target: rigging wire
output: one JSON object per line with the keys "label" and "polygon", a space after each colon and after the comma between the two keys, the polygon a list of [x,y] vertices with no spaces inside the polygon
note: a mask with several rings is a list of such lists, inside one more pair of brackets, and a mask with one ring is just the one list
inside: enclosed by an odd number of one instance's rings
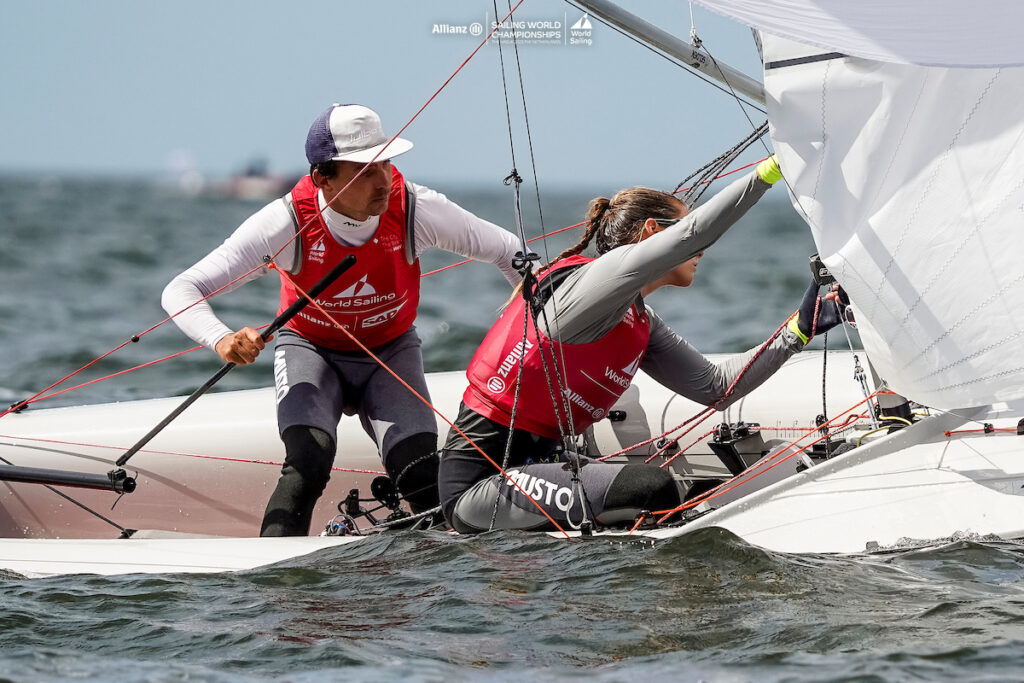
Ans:
{"label": "rigging wire", "polygon": [[[519,403],[519,393],[528,342],[529,320],[533,319],[534,332],[550,396],[553,403],[562,445],[572,467],[574,500],[578,491],[584,518],[579,526],[575,525],[566,517],[571,527],[578,528],[587,522],[587,499],[579,478],[581,464],[572,440],[574,433],[571,414],[552,344],[552,363],[555,379],[553,384],[544,349],[544,345],[537,318],[533,311],[534,299],[542,286],[533,274],[532,263],[537,257],[529,251],[522,221],[521,199],[519,190],[522,180],[517,171],[508,93],[500,30],[498,32],[499,61],[506,107],[506,113],[513,167],[504,184],[513,186],[516,222],[522,245],[518,268],[523,276],[521,291],[524,301],[524,328],[519,356],[519,369],[502,465],[499,469],[503,471],[508,468],[511,457],[511,446],[515,432],[515,421]],[[524,124],[527,137],[542,237],[546,234],[530,126],[524,81],[518,49],[517,29],[513,17],[511,34],[523,107]],[[495,502],[492,512],[491,529],[495,521],[501,494],[500,489],[495,494]],[[561,397],[567,425],[565,430],[558,406]],[[553,338],[560,339],[555,308],[556,322]],[[547,240],[543,240],[545,255],[550,263]],[[564,350],[558,345],[563,368],[565,367]],[[510,1],[508,18],[515,16]],[[545,317],[545,326],[550,333],[553,329]],[[553,284],[548,280],[549,291],[553,294]],[[493,6],[497,17],[497,5],[495,0]]]}
{"label": "rigging wire", "polygon": [[[618,33],[678,67],[714,88],[731,95],[743,104],[765,115],[766,111],[758,105],[743,99],[734,91],[731,92],[711,79],[693,70],[686,64],[629,34],[600,17],[592,14],[590,16]],[[586,11],[571,0],[563,0],[569,5],[580,11]]]}
{"label": "rigging wire", "polygon": [[[31,401],[131,343],[138,342],[140,338],[171,320],[178,315],[229,288],[258,270],[268,267],[266,263],[261,263],[222,287],[204,296],[183,309],[168,317],[139,334],[132,337],[96,359],[58,380],[26,400],[16,403],[0,414],[1,418],[19,409]],[[389,146],[406,130],[461,71],[486,43],[497,30],[497,24],[445,81],[403,126],[397,133],[388,140],[374,158],[367,162],[351,180],[333,197],[327,200],[328,204],[344,193]],[[317,207],[316,212],[305,225],[301,227],[291,239],[267,260],[271,260],[278,255],[315,221],[322,211]],[[509,15],[526,0],[519,0],[502,21],[507,20]]]}
{"label": "rigging wire", "polygon": [[[769,459],[763,460],[750,468],[704,493],[669,510],[655,511],[654,515],[660,515],[659,524],[675,514],[690,509],[719,495],[723,494],[752,479],[763,474],[804,451],[828,437],[821,437],[782,457],[778,457],[795,447],[800,441],[820,430],[820,426],[815,426],[783,448],[779,450]],[[877,391],[852,406],[841,412],[822,426],[827,426],[863,405],[880,392]]]}
{"label": "rigging wire", "polygon": [[491,464],[498,469],[508,482],[523,494],[525,498],[532,502],[555,527],[560,532],[568,536],[564,530],[530,495],[526,493],[515,479],[509,475],[507,471],[501,467],[463,431],[443,414],[427,399],[406,382],[383,361],[334,318],[321,304],[311,297],[281,270],[280,275],[287,280],[296,290],[299,294],[309,300],[310,304],[314,307],[339,330],[343,332],[346,336],[383,369],[391,375],[460,435]]}
{"label": "rigging wire", "polygon": [[[754,132],[748,138],[749,142],[743,146],[738,145],[724,154],[719,157],[713,162],[709,164],[702,168],[705,172],[702,176],[700,181],[693,186],[699,187],[703,185],[703,188],[697,193],[693,200],[695,202],[699,199],[700,195],[707,189],[707,185],[704,181],[707,175],[715,175],[722,168],[727,165],[741,152],[748,146],[754,142],[762,137],[764,133],[767,129],[767,122],[760,127],[755,128]],[[518,179],[516,183],[516,190],[515,188],[516,200],[517,224],[519,228],[524,247],[524,255],[526,250],[526,242],[525,233],[522,226],[522,222],[520,208],[519,204],[518,187],[519,182],[521,182],[521,179]],[[526,107],[525,92],[523,89],[523,82],[521,70],[521,67],[519,63],[518,48],[516,44],[516,56],[517,66],[520,70],[519,76],[520,78],[520,84],[523,95],[524,115],[527,121],[527,134],[529,139],[529,128],[527,108]],[[510,108],[508,100],[507,89],[506,87],[505,97],[506,103],[506,113],[509,124],[510,142],[510,146],[512,149],[513,166],[515,166],[515,156],[514,145],[512,141],[512,134],[510,114]],[[730,85],[728,90],[740,105],[745,114],[746,114],[746,110],[743,108],[743,104],[748,104],[748,106],[754,106],[754,108],[760,110],[755,106],[750,104],[743,101],[735,92]],[[649,46],[644,46],[649,48],[653,52],[662,56],[672,62],[680,66],[684,66],[684,65],[655,50]],[[694,74],[706,82],[721,90],[726,91],[724,89],[716,85],[707,79],[702,76],[698,74]],[[397,138],[419,114],[417,111],[417,115],[412,118],[400,131],[396,134],[395,138]],[[635,41],[642,45],[645,45],[640,41],[635,39],[616,28],[617,27],[612,26],[613,29]],[[538,209],[541,210],[540,201],[539,186],[536,188],[537,192]],[[535,185],[537,185],[536,167],[533,163],[533,172]],[[531,162],[533,159],[532,137],[529,141],[531,157]],[[503,57],[501,57],[502,65],[502,72],[503,84],[505,80]],[[368,164],[362,168],[356,178],[368,167],[370,163],[373,163],[372,159]],[[433,97],[420,109],[421,113],[425,107],[432,101]],[[511,7],[511,2],[509,2],[510,10],[509,14],[506,18],[512,15],[513,10]],[[567,411],[566,417],[571,421],[571,416],[568,412],[568,408]],[[500,33],[499,36],[499,56],[501,53],[500,40]],[[515,43],[515,31],[513,30],[512,34],[514,43]],[[708,53],[711,58],[717,65],[717,61],[715,61],[713,56]],[[557,368],[557,362],[556,364],[555,372],[557,377],[558,373]],[[541,215],[541,225],[543,231],[543,219]],[[347,184],[346,187],[342,189],[342,191],[338,193],[340,195],[348,186]],[[517,8],[523,2],[521,0],[516,6]],[[168,318],[160,323],[161,324],[172,318]],[[434,98],[440,92],[440,88],[436,94],[435,92]],[[692,174],[687,178],[691,178],[697,174]],[[534,322],[535,328],[537,324],[536,317]],[[130,341],[137,341],[137,338],[134,338]],[[751,120],[751,127],[755,126]],[[355,179],[354,177],[352,182],[350,180],[349,186]],[[1,418],[6,413],[0,414]],[[710,168],[712,171],[707,171],[705,170]],[[684,184],[686,181],[684,180],[680,185]],[[545,249],[548,247],[545,241]],[[678,192],[679,189],[678,185],[676,191]],[[302,228],[305,229],[308,225],[308,224]],[[255,267],[250,273],[256,270]],[[42,390],[44,391],[39,393],[43,393],[47,390]],[[495,30],[499,30],[497,26]],[[547,369],[545,362],[545,370]],[[550,376],[548,379],[550,384]],[[570,5],[574,3],[569,2]],[[490,36],[484,40],[486,41]],[[477,53],[475,50],[473,54]],[[542,354],[542,361],[543,359],[543,352]],[[467,63],[469,58],[466,59]],[[477,49],[479,51],[479,45]],[[464,67],[465,63],[464,61],[463,65]],[[447,80],[445,84],[447,86]],[[513,172],[516,170],[513,168]],[[286,247],[282,247],[282,251],[283,249]],[[279,250],[278,253],[279,254],[281,250]],[[462,69],[461,65],[459,68]],[[497,16],[497,11],[495,13]],[[494,32],[492,30],[492,35]],[[470,58],[473,56],[471,54]],[[449,82],[451,79],[449,77]],[[125,345],[123,343],[122,347]],[[739,377],[737,377],[738,382]],[[458,73],[458,70],[455,72]],[[760,133],[757,132],[760,130]],[[526,306],[529,308],[529,305]],[[536,331],[539,333],[539,330]],[[454,73],[452,77],[454,77]],[[442,90],[444,86],[443,84]],[[749,115],[747,118],[749,119]],[[692,13],[692,6],[691,11]],[[543,237],[544,235],[540,236]],[[124,343],[127,344],[128,342]],[[113,351],[109,352],[112,353]],[[496,5],[495,8],[496,11]],[[517,389],[518,392],[518,386]]]}
{"label": "rigging wire", "polygon": [[[51,393],[46,393],[48,389],[56,386],[100,361],[130,342],[126,342],[108,353],[98,357],[78,370],[29,398],[15,402],[8,411],[0,414],[1,418],[9,412],[17,412],[30,405],[79,389],[169,360],[203,349],[203,346],[195,346],[158,359],[153,360]],[[764,158],[724,172],[712,179],[697,181],[707,185],[715,179],[720,179],[742,171],[764,160]],[[554,230],[532,238],[527,239],[527,243],[543,239],[583,226],[584,222],[575,224]],[[467,259],[420,274],[422,278],[440,273],[459,266],[471,263],[472,259]],[[132,337],[129,341],[133,341],[147,333],[143,332]],[[162,322],[151,327],[147,332],[156,329]],[[257,330],[263,330],[267,325],[261,325]],[[690,186],[676,192],[688,190]]]}

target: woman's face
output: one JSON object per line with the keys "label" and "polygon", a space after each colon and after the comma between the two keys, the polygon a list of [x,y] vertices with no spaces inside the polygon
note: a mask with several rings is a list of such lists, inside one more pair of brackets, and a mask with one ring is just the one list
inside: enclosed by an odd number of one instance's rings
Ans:
{"label": "woman's face", "polygon": [[[680,264],[657,280],[655,288],[668,285],[682,287],[688,287],[693,283],[696,273],[699,261],[703,255],[703,251],[690,259]],[[686,207],[680,202],[677,218],[682,219],[689,213]],[[667,226],[655,225],[650,233],[659,232]]]}
{"label": "woman's face", "polygon": [[696,273],[699,261],[704,254],[700,251],[697,255],[681,264],[667,274],[672,279],[667,284],[682,287],[688,287],[693,283]]}

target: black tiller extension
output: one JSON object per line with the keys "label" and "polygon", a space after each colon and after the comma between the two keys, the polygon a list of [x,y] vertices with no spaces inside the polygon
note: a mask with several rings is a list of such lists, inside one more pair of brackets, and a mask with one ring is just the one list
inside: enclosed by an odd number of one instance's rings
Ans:
{"label": "black tiller extension", "polygon": [[[321,293],[356,262],[355,255],[349,255],[338,264],[309,290],[308,297],[300,297],[275,319],[261,335],[265,341],[283,326],[312,300]],[[115,461],[117,466],[122,466],[154,437],[194,402],[211,388],[237,364],[228,362],[204,384],[195,391],[165,418]]]}

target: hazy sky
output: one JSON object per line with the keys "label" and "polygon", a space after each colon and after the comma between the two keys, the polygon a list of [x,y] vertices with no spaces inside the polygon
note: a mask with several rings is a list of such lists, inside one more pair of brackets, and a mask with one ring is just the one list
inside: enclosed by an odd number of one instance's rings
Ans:
{"label": "hazy sky", "polygon": [[[211,177],[231,173],[255,158],[266,158],[271,170],[288,173],[304,171],[304,139],[312,119],[332,102],[363,103],[379,111],[389,135],[407,122],[480,42],[480,37],[434,30],[436,25],[467,26],[495,19],[490,1],[338,0],[177,0],[168,3],[139,0],[0,0],[0,172],[169,175],[174,168],[191,165]],[[750,124],[733,99],[593,19],[589,45],[520,43],[519,55],[540,185],[646,183],[665,188],[749,133]],[[497,46],[487,44],[402,135],[416,144],[401,160],[402,170],[418,181],[474,184],[499,182],[512,166]],[[695,6],[696,29],[713,55],[760,80],[759,65],[749,30]],[[623,0],[620,5],[686,38],[690,30],[690,6],[678,0]],[[509,41],[503,41],[518,168],[525,177],[531,174],[516,58]],[[556,0],[526,0],[515,15],[520,22],[551,22],[563,31],[583,17],[580,9]]]}

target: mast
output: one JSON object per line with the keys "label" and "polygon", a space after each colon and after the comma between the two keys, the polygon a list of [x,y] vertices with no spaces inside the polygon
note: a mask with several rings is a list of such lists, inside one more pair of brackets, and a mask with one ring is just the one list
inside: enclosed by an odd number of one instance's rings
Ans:
{"label": "mast", "polygon": [[725,64],[714,61],[707,52],[663,30],[607,0],[576,0],[576,4],[581,6],[594,15],[634,37],[683,62],[692,68],[722,83],[736,92],[764,106],[766,100],[763,86],[760,82]]}

